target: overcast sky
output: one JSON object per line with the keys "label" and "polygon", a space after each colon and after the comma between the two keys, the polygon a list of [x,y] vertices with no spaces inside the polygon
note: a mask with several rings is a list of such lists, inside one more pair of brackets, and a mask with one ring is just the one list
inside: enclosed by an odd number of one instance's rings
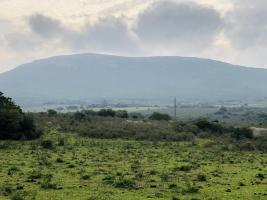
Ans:
{"label": "overcast sky", "polygon": [[20,64],[37,59],[57,55],[89,52],[133,56],[172,55],[201,57],[214,59],[247,66],[267,68],[267,0],[160,0],[55,0],[48,0],[44,1],[36,0],[0,0],[0,72],[6,71]]}

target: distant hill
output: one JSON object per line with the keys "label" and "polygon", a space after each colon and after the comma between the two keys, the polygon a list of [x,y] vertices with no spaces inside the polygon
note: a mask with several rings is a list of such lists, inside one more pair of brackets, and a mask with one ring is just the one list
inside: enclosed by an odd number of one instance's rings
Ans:
{"label": "distant hill", "polygon": [[59,56],[35,61],[34,62],[22,65],[6,73],[0,74],[0,91],[2,91],[7,95],[12,97],[18,102],[28,101],[37,102],[58,101],[87,100],[100,98],[133,99],[167,99],[176,96],[178,101],[199,102],[208,102],[234,100],[252,100],[267,97],[267,70],[237,66],[217,61],[196,58],[178,57],[123,57],[107,55],[89,54],[80,54],[76,55]]}

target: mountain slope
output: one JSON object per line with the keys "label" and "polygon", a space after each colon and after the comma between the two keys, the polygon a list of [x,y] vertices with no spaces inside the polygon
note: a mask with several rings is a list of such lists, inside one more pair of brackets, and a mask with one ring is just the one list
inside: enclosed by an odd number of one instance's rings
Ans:
{"label": "mountain slope", "polygon": [[238,100],[255,99],[267,97],[267,70],[263,69],[249,68],[231,65],[226,63],[204,59],[180,57],[123,57],[106,55],[90,54],[81,54],[77,55],[60,56],[36,61],[22,65],[6,73],[0,74],[0,90],[18,101],[28,100],[35,101],[47,101],[85,100],[101,98],[156,99],[166,99],[175,96],[181,101],[197,102],[198,101],[205,102],[227,100]]}

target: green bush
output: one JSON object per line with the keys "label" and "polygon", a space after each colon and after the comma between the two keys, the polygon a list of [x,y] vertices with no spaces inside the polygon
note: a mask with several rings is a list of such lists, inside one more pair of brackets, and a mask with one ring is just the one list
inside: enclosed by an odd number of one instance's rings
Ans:
{"label": "green bush", "polygon": [[215,121],[209,121],[209,120],[205,118],[201,118],[197,120],[196,120],[195,124],[201,131],[205,131],[218,134],[222,134],[225,130],[225,129],[219,122]]}
{"label": "green bush", "polygon": [[48,115],[51,116],[56,116],[57,115],[57,111],[53,110],[54,109],[50,109],[48,110],[47,111]]}
{"label": "green bush", "polygon": [[127,178],[120,178],[119,180],[115,181],[114,186],[118,188],[131,189],[137,189],[138,187],[137,188],[137,184],[134,180]]}
{"label": "green bush", "polygon": [[201,182],[203,182],[207,181],[207,176],[203,174],[198,174],[197,176],[197,180]]}
{"label": "green bush", "polygon": [[54,145],[52,140],[44,140],[42,141],[41,142],[41,146],[46,149],[52,149]]}
{"label": "green bush", "polygon": [[246,138],[252,139],[253,137],[253,131],[251,129],[247,128],[234,128],[233,130],[232,137],[236,139],[237,140],[248,139]]}
{"label": "green bush", "polygon": [[164,120],[168,121],[172,119],[171,118],[168,114],[164,114],[156,112],[155,112],[148,118],[151,120]]}
{"label": "green bush", "polygon": [[25,199],[25,194],[22,192],[16,192],[12,194],[10,198],[10,200],[25,200],[26,198]]}
{"label": "green bush", "polygon": [[97,115],[98,113],[98,116],[107,117],[114,117],[116,114],[116,112],[111,109],[100,109],[102,110],[98,111]]}

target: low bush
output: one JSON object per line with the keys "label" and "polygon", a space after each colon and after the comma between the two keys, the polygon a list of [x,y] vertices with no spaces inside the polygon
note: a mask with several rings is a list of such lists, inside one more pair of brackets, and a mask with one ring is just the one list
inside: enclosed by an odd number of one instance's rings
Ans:
{"label": "low bush", "polygon": [[98,116],[107,117],[115,117],[116,113],[116,112],[111,109],[101,109],[101,110],[97,112]]}
{"label": "low bush", "polygon": [[46,149],[52,149],[54,145],[53,146],[53,141],[51,140],[44,140],[42,141],[41,142],[41,146]]}
{"label": "low bush", "polygon": [[201,182],[203,182],[207,181],[207,176],[203,174],[198,174],[197,176],[197,180]]}
{"label": "low bush", "polygon": [[26,196],[24,192],[15,192],[11,195],[10,200],[26,200]]}
{"label": "low bush", "polygon": [[222,126],[219,122],[215,121],[208,121],[210,120],[203,118],[201,118],[195,121],[195,125],[202,131],[211,132],[214,134],[221,134],[225,131],[225,127]]}
{"label": "low bush", "polygon": [[137,184],[134,180],[127,178],[120,178],[119,180],[115,181],[114,186],[118,188],[131,189],[137,189],[138,187],[137,188]]}
{"label": "low bush", "polygon": [[48,115],[51,116],[56,116],[57,115],[57,111],[53,110],[54,109],[50,109],[48,110],[47,111]]}
{"label": "low bush", "polygon": [[167,121],[171,120],[171,117],[167,114],[157,113],[159,112],[155,112],[148,118],[151,120],[163,120]]}
{"label": "low bush", "polygon": [[233,132],[231,136],[235,139],[237,140],[248,139],[248,138],[251,139],[253,138],[253,131],[251,129],[247,128],[233,128]]}

